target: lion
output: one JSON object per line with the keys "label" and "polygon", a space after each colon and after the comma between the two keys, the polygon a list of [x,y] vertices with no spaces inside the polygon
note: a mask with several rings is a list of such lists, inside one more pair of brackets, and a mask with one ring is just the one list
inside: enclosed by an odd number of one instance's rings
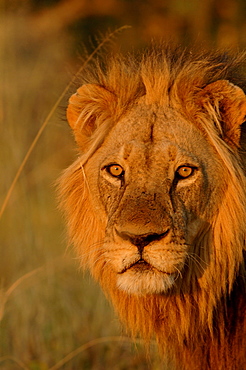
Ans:
{"label": "lion", "polygon": [[246,114],[245,78],[243,74],[245,54],[230,55],[216,52],[198,52],[167,47],[152,47],[141,55],[115,56],[108,58],[106,63],[97,63],[89,69],[76,93],[70,97],[67,112],[67,118],[78,146],[78,158],[61,176],[59,188],[61,202],[67,221],[70,241],[75,246],[82,266],[89,269],[113,304],[121,321],[133,336],[139,335],[148,343],[154,336],[162,353],[174,362],[175,368],[187,370],[226,369],[242,370],[246,368],[246,310],[245,255],[246,225],[245,132],[243,124]]}

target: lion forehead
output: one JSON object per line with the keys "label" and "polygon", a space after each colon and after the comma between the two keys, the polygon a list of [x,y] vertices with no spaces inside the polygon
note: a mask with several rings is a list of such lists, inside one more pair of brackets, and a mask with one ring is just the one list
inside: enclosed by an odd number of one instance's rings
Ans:
{"label": "lion forehead", "polygon": [[181,136],[183,141],[191,135],[192,135],[195,128],[185,119],[176,111],[171,108],[158,107],[154,105],[146,105],[142,104],[135,107],[126,114],[116,125],[113,131],[115,134],[115,138],[121,139],[123,141],[128,142],[136,139],[145,143],[151,143],[164,140],[177,141],[178,136]]}

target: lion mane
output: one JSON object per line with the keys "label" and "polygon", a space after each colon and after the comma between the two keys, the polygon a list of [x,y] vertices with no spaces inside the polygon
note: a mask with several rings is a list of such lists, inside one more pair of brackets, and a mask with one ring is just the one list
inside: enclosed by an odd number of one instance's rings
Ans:
{"label": "lion mane", "polygon": [[148,342],[153,336],[157,340],[160,350],[174,362],[178,369],[220,369],[241,370],[246,368],[246,336],[245,241],[246,219],[245,144],[244,122],[246,113],[245,80],[245,54],[229,55],[225,53],[198,53],[164,47],[154,47],[140,55],[113,56],[104,64],[97,62],[85,73],[81,86],[68,102],[67,117],[79,149],[78,159],[62,174],[59,183],[60,202],[67,221],[70,241],[75,247],[83,267],[88,268],[111,300],[121,320],[134,336],[140,335]]}

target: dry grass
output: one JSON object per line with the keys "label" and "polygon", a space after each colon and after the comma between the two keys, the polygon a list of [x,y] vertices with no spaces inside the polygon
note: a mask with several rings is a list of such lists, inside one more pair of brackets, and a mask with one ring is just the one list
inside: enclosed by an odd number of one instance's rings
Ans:
{"label": "dry grass", "polygon": [[53,185],[61,170],[74,159],[73,142],[68,127],[61,118],[62,110],[56,106],[67,104],[63,101],[71,76],[66,70],[72,68],[69,58],[69,36],[59,34],[59,39],[36,42],[32,39],[25,22],[25,15],[3,14],[0,20],[0,41],[2,54],[0,64],[0,111],[1,133],[0,156],[1,181],[0,186],[1,217],[0,246],[1,250],[0,267],[0,286],[1,290],[0,313],[0,369],[27,369],[34,370],[57,369],[159,369],[159,362],[150,356],[147,361],[143,346],[137,343],[133,344],[129,338],[121,337],[121,328],[110,306],[99,289],[88,276],[80,273],[71,253],[67,252],[62,230],[64,226],[56,209],[55,193]]}

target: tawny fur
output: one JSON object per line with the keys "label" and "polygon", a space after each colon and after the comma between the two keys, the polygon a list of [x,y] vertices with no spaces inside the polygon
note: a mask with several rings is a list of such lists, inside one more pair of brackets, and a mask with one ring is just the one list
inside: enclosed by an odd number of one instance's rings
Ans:
{"label": "tawny fur", "polygon": [[[138,57],[112,57],[104,69],[97,65],[87,73],[83,86],[71,97],[67,114],[79,148],[78,160],[64,172],[59,185],[61,201],[67,220],[70,239],[75,246],[82,265],[88,268],[110,298],[121,319],[135,336],[139,334],[147,340],[155,336],[162,351],[173,360],[178,369],[218,369],[242,370],[246,368],[246,317],[245,261],[246,199],[244,120],[246,115],[245,78],[243,71],[245,64],[245,55],[229,56],[225,54],[204,53],[200,55],[166,48],[155,48]],[[141,161],[141,149],[129,168],[128,173],[133,166],[143,172],[145,183],[135,176],[136,184],[124,184],[106,173],[104,163],[118,163],[119,158],[130,158],[135,148],[126,142],[131,120],[141,130],[141,121],[144,130],[150,127],[155,136],[141,137],[141,142],[150,153],[152,144],[161,141],[157,129],[163,127],[162,122],[179,137],[175,146],[189,152],[193,147],[198,151],[201,170],[208,176],[204,179],[196,171],[198,180],[173,186],[170,166],[177,152],[168,144],[169,162],[165,164],[165,156],[148,157],[148,166]],[[146,280],[134,290],[134,278],[141,277],[142,269],[134,270],[127,280],[117,280],[126,272],[117,270],[121,254],[128,257],[137,247],[123,240],[121,245],[118,236],[112,235],[121,224],[128,225],[134,230],[134,216],[137,220],[136,230],[146,230],[146,223],[153,224],[150,231],[169,229],[174,228],[167,248],[167,238],[162,242],[151,242],[145,249],[155,258],[153,250],[163,248],[163,265],[167,270],[163,292],[159,286],[162,278],[156,277],[162,274],[143,271]],[[152,168],[167,169],[168,176],[161,172],[151,179],[146,174]],[[160,201],[151,202],[152,186],[156,189],[154,193]],[[173,194],[175,206],[170,206],[171,189]],[[192,229],[196,230],[193,239],[189,235]],[[202,190],[195,181],[205,184]],[[134,190],[124,202],[130,188]],[[176,244],[175,248],[170,253],[170,245]],[[169,131],[164,141],[169,143]],[[160,209],[167,210],[164,217]],[[178,270],[177,277],[173,272],[174,268]],[[125,155],[119,153],[122,146]],[[186,221],[190,216],[193,224]],[[168,276],[176,276],[174,281]]]}

